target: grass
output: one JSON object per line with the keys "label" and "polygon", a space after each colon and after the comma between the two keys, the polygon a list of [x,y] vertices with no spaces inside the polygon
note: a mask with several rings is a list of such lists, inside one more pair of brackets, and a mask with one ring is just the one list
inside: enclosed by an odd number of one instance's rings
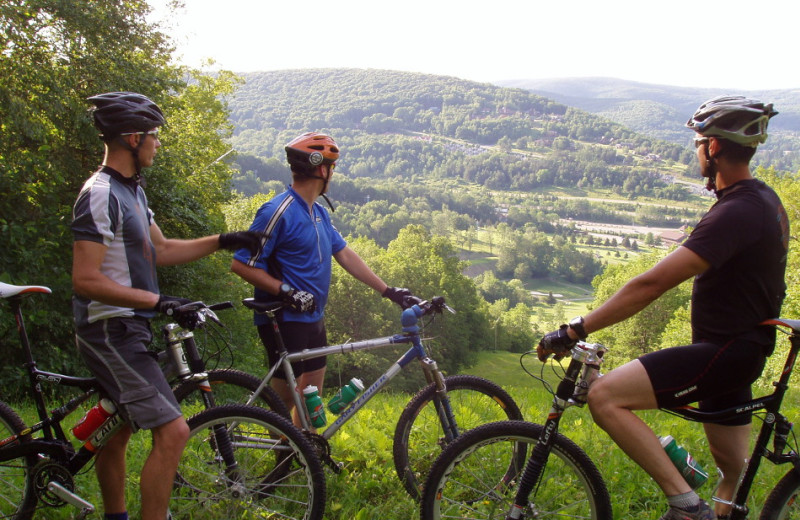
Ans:
{"label": "grass", "polygon": [[[326,519],[369,520],[385,519],[400,520],[418,518],[417,504],[406,495],[395,474],[392,457],[392,438],[396,422],[410,396],[400,393],[385,392],[380,394],[353,418],[331,441],[333,458],[343,463],[343,471],[338,475],[326,470],[328,492]],[[560,426],[561,433],[579,444],[594,460],[605,480],[612,498],[615,520],[657,519],[665,510],[665,500],[650,478],[619,450],[604,432],[595,426],[587,409],[572,408],[565,413]],[[503,386],[519,404],[527,421],[543,422],[551,403],[550,395],[520,367],[519,354],[489,351],[481,354],[478,366],[464,372],[483,376]],[[672,434],[712,474],[714,466],[708,451],[701,425],[687,422],[663,412],[642,412],[641,417],[660,435]],[[149,450],[149,435],[144,431],[133,436],[129,457],[128,501],[134,518],[137,512],[138,476],[144,456]],[[753,510],[751,517],[756,518],[769,490],[788,469],[764,462],[754,485],[750,506]],[[92,471],[78,477],[77,486],[80,495],[100,506],[99,493]],[[45,509],[36,517],[57,520],[73,518],[75,511],[68,507],[57,510]],[[793,389],[785,400],[784,411],[789,418],[798,416],[798,393]],[[698,490],[705,499],[710,499],[715,481],[713,477]],[[524,359],[529,370],[538,374],[542,366],[532,355]],[[558,378],[548,365],[544,373],[546,378],[552,385]],[[25,413],[30,418],[31,409]]]}

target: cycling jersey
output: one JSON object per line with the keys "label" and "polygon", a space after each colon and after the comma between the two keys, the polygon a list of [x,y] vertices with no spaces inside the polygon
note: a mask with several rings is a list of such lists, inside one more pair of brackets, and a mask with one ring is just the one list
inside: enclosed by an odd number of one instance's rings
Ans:
{"label": "cycling jersey", "polygon": [[721,343],[735,337],[750,339],[768,348],[774,343],[774,329],[770,327],[758,327],[758,323],[770,318],[778,317],[786,290],[784,278],[788,248],[789,228],[788,219],[780,200],[773,190],[758,179],[746,179],[718,191],[718,200],[701,220],[684,245],[711,264],[710,268],[695,278],[692,299],[693,342],[709,341]]}
{"label": "cycling jersey", "polygon": [[[331,277],[331,257],[346,246],[345,240],[332,224],[328,212],[317,202],[311,207],[289,186],[286,190],[260,207],[249,230],[269,235],[257,256],[251,256],[247,250],[238,250],[233,258],[252,267],[258,267],[295,288],[312,294],[316,301],[316,311],[300,313],[285,308],[280,320],[312,323],[322,319],[327,301]],[[276,297],[256,287],[253,297],[258,301],[271,301]],[[268,318],[255,314],[255,324],[260,325],[268,323]]]}
{"label": "cycling jersey", "polygon": [[[86,240],[103,244],[108,247],[100,272],[120,285],[141,289],[159,294],[156,271],[156,253],[150,238],[150,227],[153,222],[153,214],[148,205],[145,193],[135,180],[126,177],[108,166],[103,166],[86,181],[75,203],[71,227],[75,241]],[[129,308],[106,304],[78,295],[73,295],[73,309],[76,325],[80,326],[106,318],[135,316],[149,318],[155,317],[155,311]]]}

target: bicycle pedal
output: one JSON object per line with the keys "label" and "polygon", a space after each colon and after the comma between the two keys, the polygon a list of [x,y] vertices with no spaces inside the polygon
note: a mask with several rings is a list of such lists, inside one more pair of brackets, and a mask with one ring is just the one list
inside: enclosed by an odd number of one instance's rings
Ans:
{"label": "bicycle pedal", "polygon": [[341,473],[344,466],[342,462],[335,461],[331,456],[324,457],[323,462],[337,475]]}

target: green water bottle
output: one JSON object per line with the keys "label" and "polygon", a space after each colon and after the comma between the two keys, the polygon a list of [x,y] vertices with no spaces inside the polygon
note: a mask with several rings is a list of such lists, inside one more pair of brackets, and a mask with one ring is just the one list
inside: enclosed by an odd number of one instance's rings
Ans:
{"label": "green water bottle", "polygon": [[309,414],[312,426],[317,427],[321,427],[325,425],[327,421],[326,420],[324,406],[316,386],[310,385],[303,390],[305,402]]}
{"label": "green water bottle", "polygon": [[352,378],[349,383],[341,388],[330,400],[328,404],[328,409],[335,414],[341,413],[356,397],[364,388],[363,382],[357,378]]}
{"label": "green water bottle", "polygon": [[692,489],[697,489],[708,479],[708,475],[684,448],[678,445],[672,436],[668,435],[664,437],[659,437],[662,446],[673,463],[678,470]]}

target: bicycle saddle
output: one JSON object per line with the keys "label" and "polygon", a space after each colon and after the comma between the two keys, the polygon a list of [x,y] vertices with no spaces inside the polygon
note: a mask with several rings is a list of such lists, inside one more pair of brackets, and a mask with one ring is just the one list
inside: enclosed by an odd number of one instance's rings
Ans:
{"label": "bicycle saddle", "polygon": [[52,292],[48,287],[40,286],[17,286],[0,282],[0,297],[7,299],[19,295],[24,296],[33,293],[42,293],[49,294]]}

